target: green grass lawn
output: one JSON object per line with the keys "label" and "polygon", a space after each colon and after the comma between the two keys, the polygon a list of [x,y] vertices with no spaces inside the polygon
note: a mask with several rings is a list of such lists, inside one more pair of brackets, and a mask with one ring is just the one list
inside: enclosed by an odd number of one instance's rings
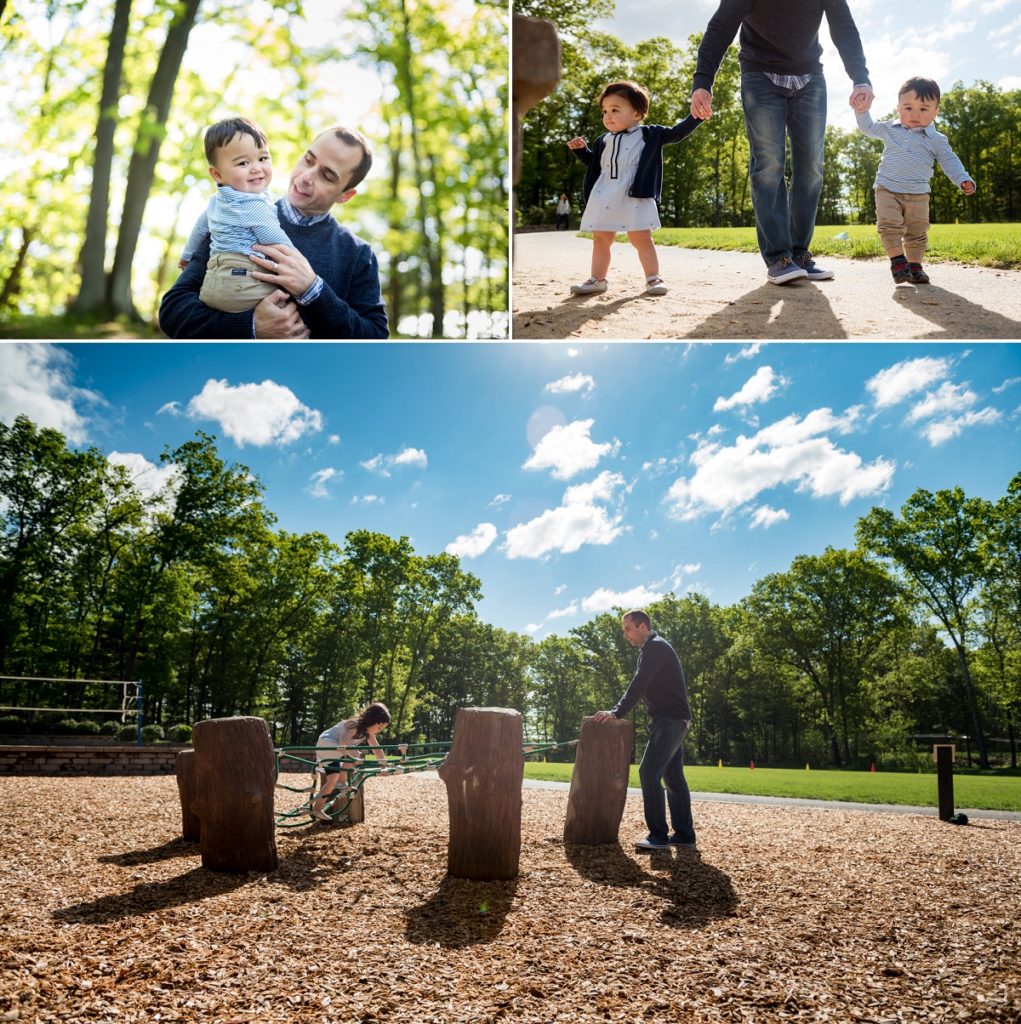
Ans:
{"label": "green grass lawn", "polygon": [[[931,227],[925,262],[953,261],[991,267],[1016,269],[1021,268],[1021,223],[995,224],[936,224]],[[755,227],[734,228],[662,228],[654,233],[655,244],[672,246],[758,253]],[[829,255],[853,258],[886,258],[874,225],[817,226],[811,246],[814,256]],[[846,240],[835,236],[845,233],[849,236]],[[626,234],[617,237],[626,242]]]}
{"label": "green grass lawn", "polygon": [[[915,774],[887,772],[865,772],[734,767],[686,766],[685,773],[691,789],[697,792],[725,793],[933,807],[937,806],[937,782],[935,773]],[[1021,776],[1004,776],[957,774],[954,781],[955,806],[994,810],[1021,811]],[[569,782],[573,764],[525,762],[525,777],[531,779]],[[631,766],[630,786],[639,787],[637,766]]]}

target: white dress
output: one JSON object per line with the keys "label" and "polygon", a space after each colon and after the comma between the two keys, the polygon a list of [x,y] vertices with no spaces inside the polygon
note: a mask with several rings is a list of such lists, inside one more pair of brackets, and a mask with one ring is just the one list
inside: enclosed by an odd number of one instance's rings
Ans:
{"label": "white dress", "polygon": [[623,132],[606,134],[600,162],[600,174],[587,201],[580,227],[581,231],[624,231],[655,230],[661,226],[656,201],[652,198],[633,198],[628,195],[644,145],[644,137],[640,125]]}

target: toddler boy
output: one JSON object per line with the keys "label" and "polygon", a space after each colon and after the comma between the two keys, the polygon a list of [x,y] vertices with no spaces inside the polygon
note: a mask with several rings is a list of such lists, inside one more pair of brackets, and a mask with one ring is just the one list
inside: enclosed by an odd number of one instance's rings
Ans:
{"label": "toddler boy", "polygon": [[179,266],[185,267],[207,233],[210,237],[210,255],[199,299],[209,307],[231,313],[249,310],[278,288],[274,285],[254,278],[251,271],[261,269],[249,260],[250,255],[262,256],[251,248],[253,244],[293,244],[280,225],[276,208],[267,191],[272,178],[272,164],[266,136],[255,123],[245,118],[235,117],[218,122],[207,129],[204,140],[210,175],[217,184],[217,190],[189,236]]}
{"label": "toddler boy", "polygon": [[936,161],[949,179],[967,195],[974,194],[976,187],[946,138],[931,125],[939,111],[940,90],[936,81],[917,77],[905,81],[899,91],[897,109],[899,121],[874,122],[867,110],[855,110],[859,131],[884,141],[884,149],[875,180],[875,190],[878,234],[889,258],[894,283],[928,284],[930,279],[920,263],[927,244],[930,181]]}

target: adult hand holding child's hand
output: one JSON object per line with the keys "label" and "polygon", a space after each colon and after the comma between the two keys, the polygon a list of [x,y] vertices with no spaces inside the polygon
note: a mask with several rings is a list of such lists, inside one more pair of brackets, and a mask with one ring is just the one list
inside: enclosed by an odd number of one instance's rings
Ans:
{"label": "adult hand holding child's hand", "polygon": [[874,93],[870,86],[862,85],[856,85],[849,99],[849,103],[856,112],[865,112],[869,110],[874,99]]}
{"label": "adult hand holding child's hand", "polygon": [[713,112],[712,107],[712,95],[708,90],[699,88],[693,91],[691,95],[690,106],[691,115],[701,120],[706,120],[712,117]]}

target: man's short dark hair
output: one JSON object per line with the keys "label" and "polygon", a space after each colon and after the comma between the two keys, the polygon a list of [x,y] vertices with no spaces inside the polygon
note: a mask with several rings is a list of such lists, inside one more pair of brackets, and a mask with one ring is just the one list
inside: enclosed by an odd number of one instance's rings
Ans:
{"label": "man's short dark hair", "polygon": [[213,165],[216,150],[228,144],[237,134],[245,134],[250,136],[260,148],[268,146],[268,138],[255,123],[247,118],[237,117],[231,117],[220,121],[212,125],[206,130],[204,138],[205,152],[208,164]]}
{"label": "man's short dark hair", "polygon": [[941,94],[939,86],[934,80],[918,77],[914,77],[907,80],[899,89],[898,97],[909,91],[913,91],[920,101],[933,101],[938,105]]}
{"label": "man's short dark hair", "polygon": [[622,616],[622,620],[630,620],[634,625],[639,626],[643,625],[647,628],[651,630],[651,620],[647,613],[643,610],[638,609],[634,609],[627,612]]}
{"label": "man's short dark hair", "polygon": [[373,157],[371,148],[367,140],[361,132],[339,125],[335,125],[322,132],[317,137],[331,133],[338,139],[351,146],[361,147],[363,154],[362,160],[352,172],[344,190],[348,191],[356,187],[367,175],[372,165]]}
{"label": "man's short dark hair", "polygon": [[599,97],[598,102],[600,106],[607,97],[613,95],[619,95],[626,99],[637,112],[643,117],[648,113],[650,102],[650,94],[645,87],[631,80],[622,80],[606,85]]}

